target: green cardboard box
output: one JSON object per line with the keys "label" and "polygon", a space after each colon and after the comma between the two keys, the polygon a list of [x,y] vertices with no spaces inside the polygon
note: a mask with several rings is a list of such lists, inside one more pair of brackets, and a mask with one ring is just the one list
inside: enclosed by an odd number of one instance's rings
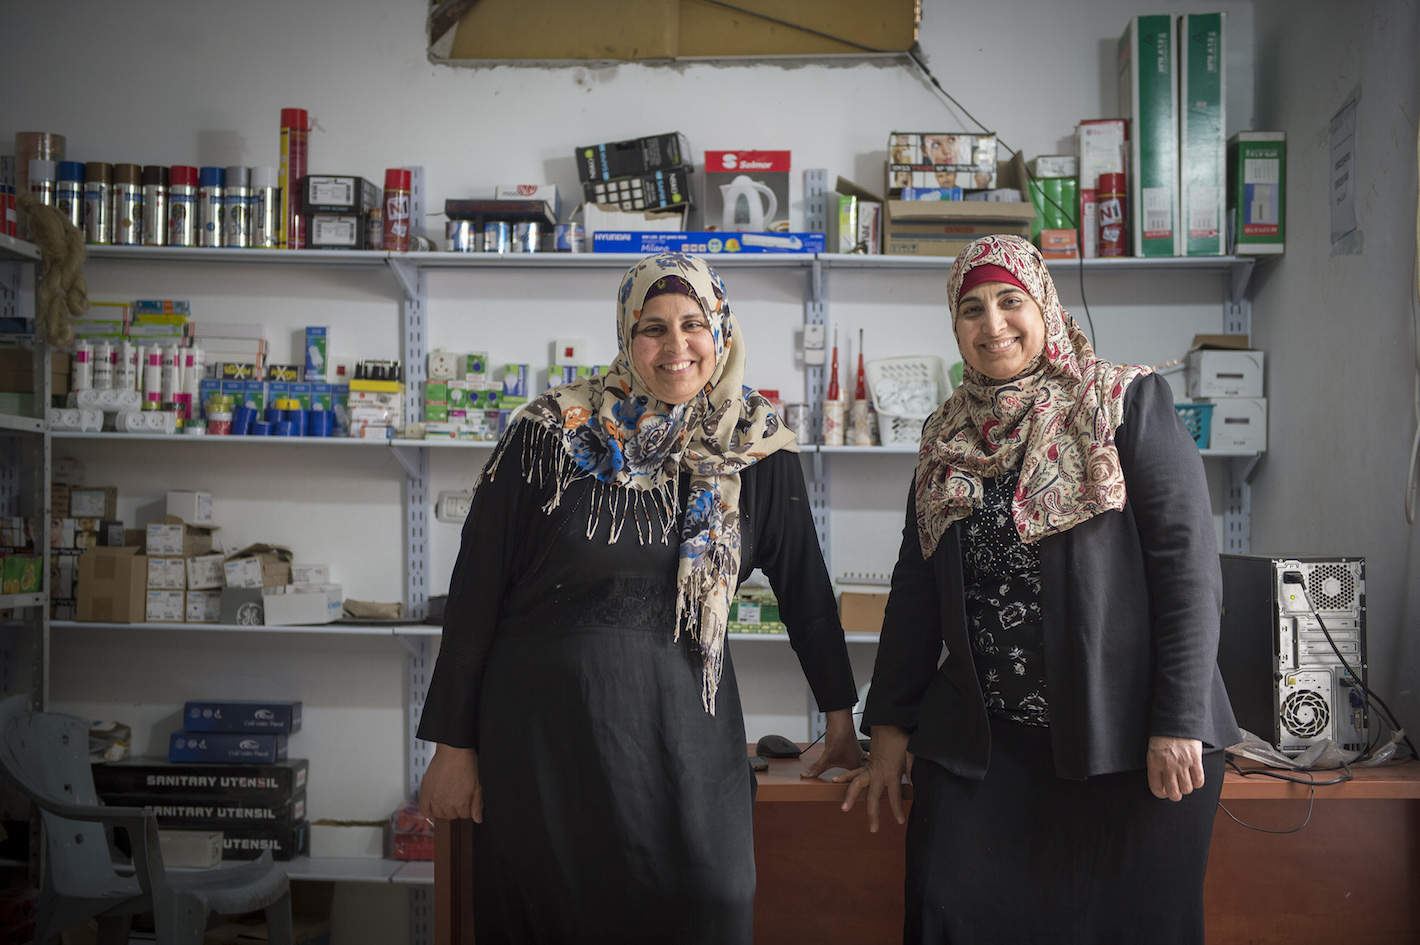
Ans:
{"label": "green cardboard box", "polygon": [[1191,256],[1224,255],[1226,239],[1225,220],[1226,177],[1225,118],[1226,85],[1225,76],[1225,13],[1183,15],[1179,19],[1179,53],[1181,102],[1180,117],[1180,195],[1185,254]]}
{"label": "green cardboard box", "polygon": [[1131,122],[1129,180],[1130,198],[1127,213],[1132,239],[1133,256],[1175,256],[1183,253],[1182,229],[1178,224],[1180,209],[1178,173],[1178,68],[1173,15],[1134,16],[1118,44],[1120,110]]}

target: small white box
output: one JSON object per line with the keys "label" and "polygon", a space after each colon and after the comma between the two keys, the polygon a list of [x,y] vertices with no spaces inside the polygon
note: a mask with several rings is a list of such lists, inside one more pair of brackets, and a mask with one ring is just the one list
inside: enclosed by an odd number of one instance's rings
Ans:
{"label": "small white box", "polygon": [[1200,349],[1188,352],[1186,364],[1187,397],[1196,398],[1241,397],[1258,398],[1263,397],[1264,352],[1257,350]]}
{"label": "small white box", "polygon": [[203,526],[210,526],[214,525],[212,496],[210,493],[191,491],[167,492],[166,514],[180,519],[184,523]]}
{"label": "small white box", "polygon": [[221,589],[225,583],[224,557],[221,553],[185,558],[186,567],[187,589],[194,590]]}
{"label": "small white box", "polygon": [[315,858],[330,857],[383,858],[385,845],[385,824],[331,824],[313,823],[310,828],[310,857]]}
{"label": "small white box", "polygon": [[150,555],[183,555],[184,524],[148,524],[146,532],[146,553]]}
{"label": "small white box", "polygon": [[291,584],[296,585],[322,585],[330,583],[329,570],[328,565],[320,564],[293,564],[291,566]]}
{"label": "small white box", "polygon": [[148,556],[148,568],[147,589],[186,590],[186,561],[179,557]]}
{"label": "small white box", "polygon": [[149,622],[185,622],[185,592],[178,590],[148,590],[146,600],[145,620]]}
{"label": "small white box", "polygon": [[282,593],[268,594],[263,598],[264,623],[269,626],[306,625],[331,623],[343,618],[343,593],[340,585],[306,585],[300,593]]}
{"label": "small white box", "polygon": [[584,356],[586,351],[586,341],[578,338],[561,338],[554,341],[554,364],[560,366],[585,364]]}
{"label": "small white box", "polygon": [[1078,175],[1078,163],[1076,155],[1043,155],[1032,159],[1027,164],[1033,178],[1055,178],[1074,177]]}
{"label": "small white box", "polygon": [[224,562],[224,568],[225,586],[235,588],[261,588],[264,582],[260,558],[247,557]]}
{"label": "small white box", "polygon": [[1267,450],[1267,402],[1265,398],[1219,398],[1212,401],[1214,405],[1210,421],[1210,449],[1261,452]]}
{"label": "small white box", "polygon": [[158,834],[159,845],[164,867],[205,869],[216,866],[221,862],[224,836],[223,831],[166,829],[159,829]]}
{"label": "small white box", "polygon": [[193,591],[189,590],[186,595],[185,605],[186,623],[215,623],[220,622],[221,597],[221,590],[203,590]]}

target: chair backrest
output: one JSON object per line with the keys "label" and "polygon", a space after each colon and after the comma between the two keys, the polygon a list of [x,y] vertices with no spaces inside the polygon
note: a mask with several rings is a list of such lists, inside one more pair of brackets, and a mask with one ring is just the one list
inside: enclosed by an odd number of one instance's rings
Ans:
{"label": "chair backrest", "polygon": [[9,780],[41,809],[47,836],[48,865],[52,884],[60,893],[75,894],[112,885],[115,876],[103,824],[66,819],[51,812],[55,802],[86,806],[99,806],[89,761],[88,742],[89,723],[79,717],[29,711],[27,694],[17,694],[0,701],[0,766]]}

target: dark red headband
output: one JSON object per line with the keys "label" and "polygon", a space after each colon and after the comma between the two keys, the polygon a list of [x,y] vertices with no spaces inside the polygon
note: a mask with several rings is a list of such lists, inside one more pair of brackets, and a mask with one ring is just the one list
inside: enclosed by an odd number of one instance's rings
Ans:
{"label": "dark red headband", "polygon": [[1010,270],[995,264],[981,264],[967,271],[963,277],[962,284],[957,298],[958,302],[965,294],[978,285],[990,282],[1000,282],[1012,285],[1030,294],[1024,285]]}

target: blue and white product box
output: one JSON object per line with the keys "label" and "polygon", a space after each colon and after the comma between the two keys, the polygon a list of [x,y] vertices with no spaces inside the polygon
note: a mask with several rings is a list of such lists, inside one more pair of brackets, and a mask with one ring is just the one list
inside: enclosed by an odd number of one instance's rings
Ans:
{"label": "blue and white product box", "polygon": [[312,402],[312,393],[314,384],[305,382],[297,382],[289,385],[289,396],[299,401],[303,410],[310,410]]}
{"label": "blue and white product box", "polygon": [[179,731],[171,733],[168,754],[168,762],[231,763],[237,762],[271,764],[287,758],[287,736],[283,734],[196,732]]}
{"label": "blue and white product box", "polygon": [[548,380],[546,385],[548,389],[564,384],[571,383],[577,379],[577,369],[575,365],[566,365],[560,366],[554,365],[548,367]]}
{"label": "blue and white product box", "polygon": [[502,392],[505,397],[528,397],[528,384],[529,364],[505,364],[502,382]]}
{"label": "blue and white product box", "polygon": [[321,326],[308,326],[305,330],[305,342],[304,381],[323,383],[330,381],[327,374],[328,360],[328,328]]}
{"label": "blue and white product box", "polygon": [[266,382],[266,400],[268,404],[274,407],[280,401],[289,399],[291,396],[291,386],[290,382],[274,381]]}
{"label": "blue and white product box", "polygon": [[963,199],[963,189],[959,187],[937,188],[927,188],[903,187],[901,200],[914,201],[932,200],[937,201],[955,201]]}
{"label": "blue and white product box", "polygon": [[241,396],[236,401],[236,406],[245,405],[253,407],[260,414],[264,408],[266,402],[265,391],[265,381],[242,381]]}
{"label": "blue and white product box", "polygon": [[644,254],[667,252],[698,253],[792,253],[805,254],[824,253],[826,245],[824,233],[800,233],[746,232],[731,234],[712,231],[673,232],[638,231],[597,231],[593,236],[593,251]]}
{"label": "blue and white product box", "polygon": [[301,731],[302,702],[192,700],[185,703],[184,728],[186,732],[211,732],[234,733],[251,732],[289,734]]}
{"label": "blue and white product box", "polygon": [[201,405],[201,415],[203,419],[206,419],[207,404],[211,396],[222,392],[222,381],[218,379],[204,378],[199,381],[199,401]]}

